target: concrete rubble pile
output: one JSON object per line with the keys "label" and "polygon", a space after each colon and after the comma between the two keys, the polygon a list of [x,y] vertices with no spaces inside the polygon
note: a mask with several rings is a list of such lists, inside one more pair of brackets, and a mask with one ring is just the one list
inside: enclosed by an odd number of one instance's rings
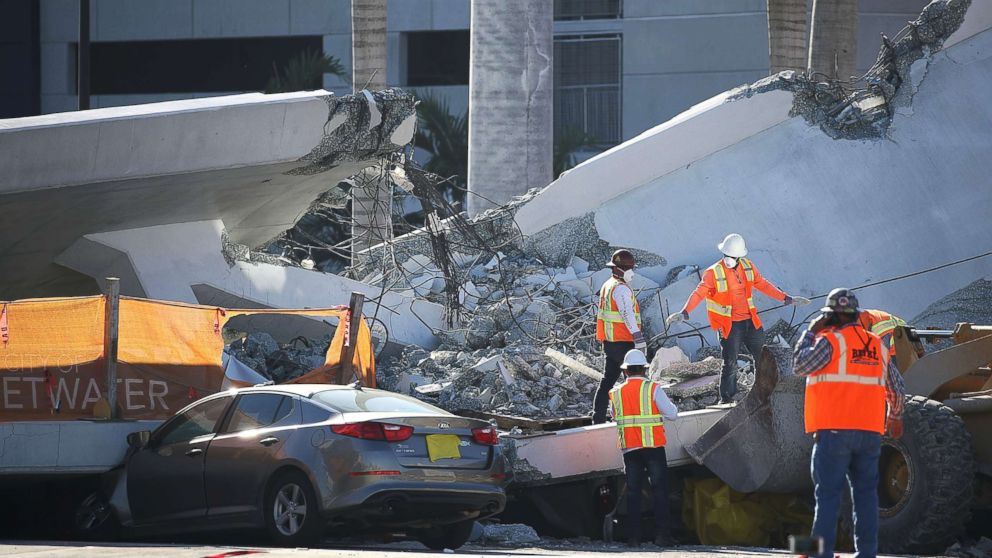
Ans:
{"label": "concrete rubble pile", "polygon": [[977,324],[992,324],[992,307],[989,303],[992,298],[992,278],[981,278],[933,303],[909,322],[919,327],[933,327],[943,329],[953,329],[957,323],[966,322]]}
{"label": "concrete rubble pile", "polygon": [[[539,250],[527,242],[505,242],[513,233],[505,230],[486,230],[484,237],[502,239],[502,250],[493,255],[453,253],[453,275],[458,281],[459,314],[452,327],[439,332],[440,346],[433,351],[412,347],[380,364],[376,376],[381,387],[417,397],[451,411],[480,411],[533,418],[580,416],[591,413],[592,397],[605,364],[601,346],[594,338],[598,289],[612,272],[602,265],[612,248],[597,238],[583,246],[569,244],[559,248],[573,255],[550,254],[546,244]],[[444,304],[447,282],[432,256],[412,252],[412,246],[426,249],[422,239],[410,243],[400,239],[395,253],[410,254],[396,269],[385,274],[369,268],[365,281],[374,284],[399,284],[413,295]],[[694,364],[678,349],[660,349],[659,354],[678,350],[679,362],[655,375],[667,384],[674,384],[677,403],[687,411],[715,403],[721,360],[711,358]],[[632,283],[641,305],[646,335],[663,333],[660,308],[655,299],[660,284],[639,274]],[[518,202],[480,216],[474,223],[513,225],[511,215]],[[742,360],[741,398],[753,381],[752,363]],[[580,252],[599,256],[594,265],[576,254]],[[545,264],[549,261],[567,261],[565,265]]]}
{"label": "concrete rubble pile", "polygon": [[[703,408],[718,403],[718,393],[723,360],[714,356],[706,356],[707,351],[698,351],[696,362],[690,362],[688,356],[678,347],[660,348],[652,360],[648,375],[651,379],[660,383],[680,411],[689,411]],[[742,400],[754,383],[754,369],[753,360],[748,356],[741,356],[738,360],[737,392],[734,397],[735,402]]]}
{"label": "concrete rubble pile", "polygon": [[262,375],[276,383],[281,383],[298,377],[316,368],[323,366],[325,362],[326,352],[331,340],[329,335],[319,340],[299,337],[288,343],[280,344],[268,333],[258,331],[241,336],[228,344],[225,350],[235,358]]}

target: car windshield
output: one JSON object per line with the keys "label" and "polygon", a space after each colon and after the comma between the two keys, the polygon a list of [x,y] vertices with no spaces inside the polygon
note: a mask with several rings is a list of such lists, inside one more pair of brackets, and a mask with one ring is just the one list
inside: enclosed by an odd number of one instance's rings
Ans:
{"label": "car windshield", "polygon": [[360,412],[404,412],[442,414],[450,414],[443,410],[410,397],[392,393],[350,389],[337,389],[318,392],[312,398],[322,403],[341,413]]}

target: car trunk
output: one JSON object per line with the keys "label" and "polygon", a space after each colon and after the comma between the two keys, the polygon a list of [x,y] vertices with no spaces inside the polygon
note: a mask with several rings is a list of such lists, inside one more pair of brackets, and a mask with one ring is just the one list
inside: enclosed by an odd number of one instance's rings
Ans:
{"label": "car trunk", "polygon": [[403,441],[390,443],[399,462],[403,467],[433,469],[486,469],[489,465],[493,451],[491,446],[477,443],[473,438],[472,429],[490,427],[486,421],[455,416],[437,415],[413,415],[409,413],[351,413],[343,416],[345,422],[369,421],[396,425],[409,426],[414,429],[411,437]]}

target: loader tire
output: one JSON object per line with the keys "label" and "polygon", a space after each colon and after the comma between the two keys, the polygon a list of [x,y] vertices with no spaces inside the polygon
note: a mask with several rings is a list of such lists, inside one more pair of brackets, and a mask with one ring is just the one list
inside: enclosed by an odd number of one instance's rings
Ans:
{"label": "loader tire", "polygon": [[918,395],[906,398],[903,435],[899,440],[883,437],[880,464],[879,501],[880,512],[879,547],[882,552],[922,554],[935,553],[945,550],[963,530],[968,520],[973,503],[976,464],[969,434],[962,420],[953,410],[939,402]]}

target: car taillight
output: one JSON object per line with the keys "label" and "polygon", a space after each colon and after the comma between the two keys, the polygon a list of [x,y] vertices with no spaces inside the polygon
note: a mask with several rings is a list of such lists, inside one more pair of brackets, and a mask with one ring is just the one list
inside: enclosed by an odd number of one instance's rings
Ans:
{"label": "car taillight", "polygon": [[498,433],[496,427],[490,426],[486,427],[481,427],[472,429],[473,440],[478,444],[491,445],[498,445]]}
{"label": "car taillight", "polygon": [[393,442],[403,441],[408,439],[413,435],[414,427],[374,422],[362,422],[360,423],[354,423],[335,425],[331,425],[331,430],[335,433],[342,435],[369,440],[379,440]]}

